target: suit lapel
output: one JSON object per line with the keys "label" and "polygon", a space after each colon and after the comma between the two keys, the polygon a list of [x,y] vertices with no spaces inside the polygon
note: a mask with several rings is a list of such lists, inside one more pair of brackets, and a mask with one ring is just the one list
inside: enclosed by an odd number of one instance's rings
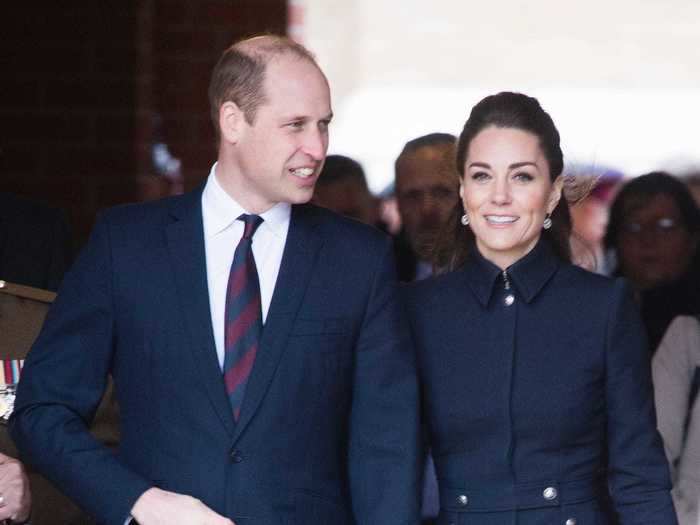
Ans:
{"label": "suit lapel", "polygon": [[286,342],[305,293],[323,239],[316,229],[318,225],[316,216],[313,212],[314,207],[293,205],[290,226],[282,260],[270,307],[262,335],[261,348],[256,358],[246,390],[239,420],[235,427],[234,442],[239,437],[256,412],[265,395],[286,347]]}
{"label": "suit lapel", "polygon": [[168,246],[174,271],[179,304],[190,340],[189,346],[194,355],[194,360],[200,381],[204,386],[215,410],[227,432],[232,435],[234,430],[234,425],[230,405],[226,394],[221,370],[218,362],[211,323],[211,317],[208,291],[200,190],[191,193],[172,203],[171,214],[175,220],[166,227]]}

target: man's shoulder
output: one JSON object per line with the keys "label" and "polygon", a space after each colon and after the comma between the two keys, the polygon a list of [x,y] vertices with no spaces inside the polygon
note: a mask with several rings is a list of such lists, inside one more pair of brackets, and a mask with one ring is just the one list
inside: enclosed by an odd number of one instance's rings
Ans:
{"label": "man's shoulder", "polygon": [[100,220],[115,225],[125,227],[135,227],[140,228],[159,225],[165,222],[169,222],[188,212],[196,209],[201,210],[201,191],[194,191],[185,194],[144,202],[123,204],[105,209],[100,214]]}
{"label": "man's shoulder", "polygon": [[328,241],[348,244],[354,242],[371,245],[384,245],[390,242],[390,237],[384,232],[375,227],[363,223],[355,219],[344,216],[322,207],[308,203],[294,206],[292,216],[293,220],[302,221],[314,227]]}

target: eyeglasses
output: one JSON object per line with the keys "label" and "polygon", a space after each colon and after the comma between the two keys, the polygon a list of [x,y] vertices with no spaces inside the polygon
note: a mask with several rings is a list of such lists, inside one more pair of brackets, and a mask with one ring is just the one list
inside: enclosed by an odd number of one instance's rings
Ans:
{"label": "eyeglasses", "polygon": [[662,234],[669,233],[679,230],[681,226],[675,219],[668,217],[662,217],[656,220],[642,223],[640,222],[624,222],[621,229],[622,233],[631,236],[638,236],[644,233]]}

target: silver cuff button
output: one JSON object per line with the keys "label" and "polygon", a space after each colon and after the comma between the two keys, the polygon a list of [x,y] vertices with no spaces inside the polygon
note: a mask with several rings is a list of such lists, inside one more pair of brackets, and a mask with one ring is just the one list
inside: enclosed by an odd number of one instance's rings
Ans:
{"label": "silver cuff button", "polygon": [[468,497],[465,495],[459,495],[457,498],[457,503],[462,506],[466,506],[468,503]]}

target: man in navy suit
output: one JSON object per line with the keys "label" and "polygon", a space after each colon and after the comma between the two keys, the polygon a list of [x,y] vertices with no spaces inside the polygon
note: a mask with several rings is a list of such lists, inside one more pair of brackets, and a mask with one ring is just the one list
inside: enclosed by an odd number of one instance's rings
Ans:
{"label": "man in navy suit", "polygon": [[[264,36],[237,43],[225,52],[213,72],[209,93],[219,144],[218,158],[204,187],[185,196],[110,210],[99,219],[88,244],[64,282],[45,325],[25,365],[12,422],[13,437],[26,458],[104,524],[122,525],[132,519],[142,524],[417,524],[418,520],[418,403],[414,359],[397,293],[391,243],[376,230],[308,204],[325,157],[332,113],[327,80],[306,49],[282,37]],[[242,404],[236,406],[229,388],[229,322],[230,268],[242,236],[251,243],[258,290],[251,315],[262,317],[262,332],[246,371]],[[121,446],[116,456],[91,438],[86,429],[111,373],[121,410]],[[257,229],[248,227],[252,215]]]}

